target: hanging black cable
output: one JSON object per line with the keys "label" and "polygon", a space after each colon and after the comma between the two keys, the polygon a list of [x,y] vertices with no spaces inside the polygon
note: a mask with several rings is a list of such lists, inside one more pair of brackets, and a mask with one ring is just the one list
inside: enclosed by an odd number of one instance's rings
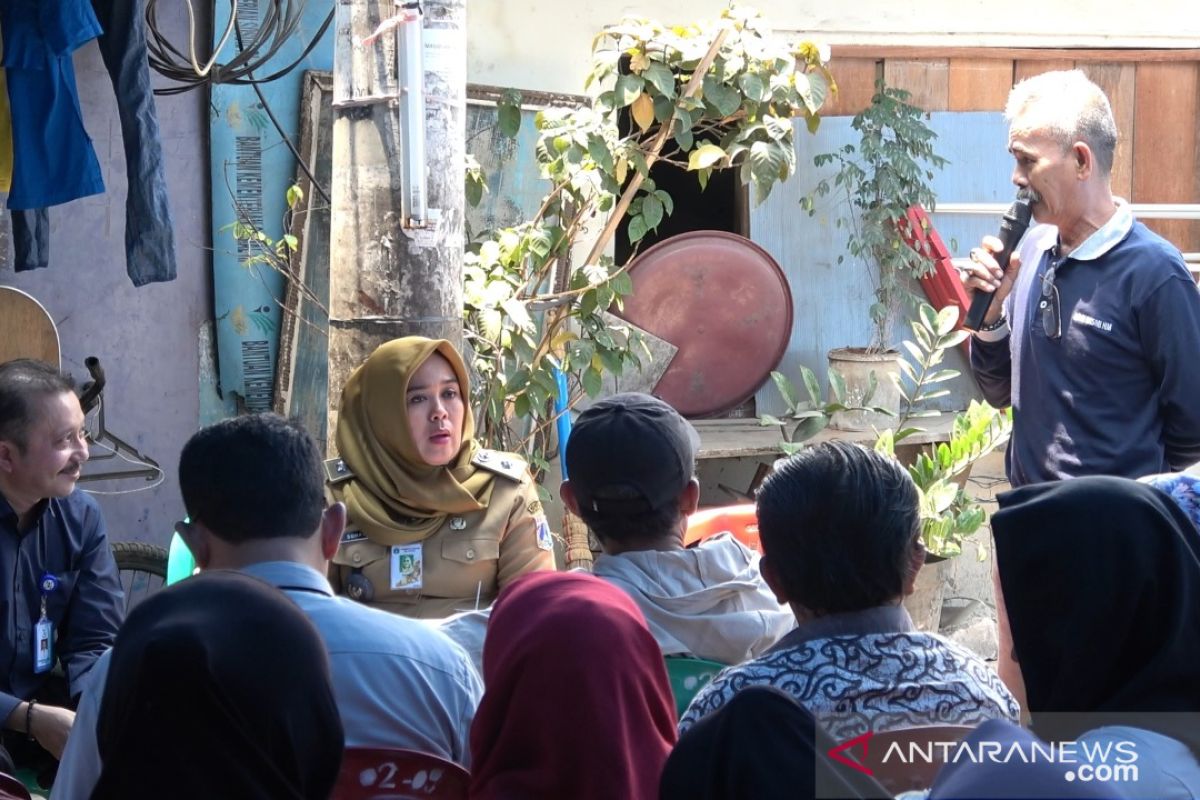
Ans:
{"label": "hanging black cable", "polygon": [[228,0],[230,7],[230,22],[222,33],[218,47],[203,46],[198,49],[207,54],[203,66],[197,52],[195,15],[190,0],[186,0],[189,19],[189,40],[186,53],[179,49],[161,32],[157,23],[157,0],[146,0],[147,41],[150,67],[178,85],[154,89],[156,94],[167,95],[182,93],[209,84],[251,85],[273,81],[295,69],[312,51],[331,25],[335,14],[332,7],[319,29],[296,59],[286,66],[263,77],[255,78],[254,73],[263,68],[277,55],[284,44],[297,33],[306,5],[306,0],[259,0],[258,9],[265,9],[254,36],[225,64],[217,64],[214,60],[233,32],[241,39],[243,26],[237,19],[239,3],[235,0]]}
{"label": "hanging black cable", "polygon": [[[273,112],[258,84],[273,81],[291,72],[309,55],[327,31],[334,17],[334,9],[330,10],[320,28],[299,56],[287,66],[263,78],[254,78],[254,71],[268,62],[277,54],[286,40],[295,33],[305,9],[306,0],[268,0],[266,17],[260,21],[256,34],[247,45],[243,40],[242,25],[237,17],[238,1],[230,0],[230,19],[218,45],[212,49],[203,67],[195,53],[195,19],[190,0],[186,0],[189,18],[189,54],[183,53],[159,32],[157,25],[157,0],[147,0],[146,15],[150,64],[155,70],[182,85],[154,90],[156,94],[165,95],[182,93],[206,84],[220,83],[252,86],[266,115],[316,192],[327,203],[331,204],[330,194],[320,183]],[[225,66],[215,63],[216,54],[222,49],[231,34],[236,38],[236,55]]]}

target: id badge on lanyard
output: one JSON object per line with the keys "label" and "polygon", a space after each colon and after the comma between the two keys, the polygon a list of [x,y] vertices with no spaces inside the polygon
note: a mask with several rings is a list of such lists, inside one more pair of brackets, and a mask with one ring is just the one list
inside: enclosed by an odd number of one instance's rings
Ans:
{"label": "id badge on lanyard", "polygon": [[47,614],[47,598],[58,586],[58,580],[52,575],[47,573],[42,576],[40,583],[40,616],[34,627],[33,648],[34,673],[39,674],[47,672],[53,667],[54,627]]}

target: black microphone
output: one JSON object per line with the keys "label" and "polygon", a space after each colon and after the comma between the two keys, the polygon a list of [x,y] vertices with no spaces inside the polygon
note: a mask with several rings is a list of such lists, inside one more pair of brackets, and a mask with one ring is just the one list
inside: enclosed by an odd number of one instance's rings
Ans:
{"label": "black microphone", "polygon": [[[1007,269],[1012,251],[1025,233],[1031,220],[1031,197],[1027,190],[1023,189],[1018,192],[1017,198],[1004,215],[998,236],[1002,243],[1001,251],[993,255],[1002,271]],[[994,293],[976,290],[963,325],[966,330],[976,331],[980,328],[991,305]]]}

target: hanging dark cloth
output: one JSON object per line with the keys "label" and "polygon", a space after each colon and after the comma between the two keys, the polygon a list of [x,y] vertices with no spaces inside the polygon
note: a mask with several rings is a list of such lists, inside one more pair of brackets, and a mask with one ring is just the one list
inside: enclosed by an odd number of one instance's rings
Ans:
{"label": "hanging dark cloth", "polygon": [[177,274],[173,223],[168,201],[161,138],[149,71],[146,26],[141,0],[92,0],[92,6],[104,33],[98,37],[98,45],[116,95],[125,153],[127,182],[125,240],[127,273],[135,286],[173,280]]}
{"label": "hanging dark cloth", "polygon": [[[165,183],[161,140],[149,74],[144,15],[139,0],[56,0],[0,0],[0,9],[13,130],[14,168],[8,207],[14,210],[14,267],[18,272],[48,266],[48,219],[46,208],[105,191],[99,164],[83,123],[71,55],[83,43],[96,38],[116,96],[126,159],[127,184],[125,246],[127,273],[135,286],[174,279],[177,273],[173,226]],[[34,212],[18,222],[16,210]]]}

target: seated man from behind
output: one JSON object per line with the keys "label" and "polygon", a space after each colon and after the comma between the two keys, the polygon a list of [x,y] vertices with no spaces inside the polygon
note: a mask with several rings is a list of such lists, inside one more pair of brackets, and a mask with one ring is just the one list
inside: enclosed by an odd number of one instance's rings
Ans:
{"label": "seated man from behind", "polygon": [[604,553],[595,560],[593,573],[627,592],[639,606],[665,655],[691,655],[724,663],[736,663],[763,653],[795,625],[791,613],[773,598],[758,569],[758,556],[727,533],[713,537],[690,549],[683,545],[688,516],[697,509],[699,485],[693,474],[698,437],[693,427],[665,402],[646,394],[626,393],[604,399],[582,413],[575,423],[566,452],[567,479],[559,490],[564,504],[587,524],[599,540]]}
{"label": "seated man from behind", "polygon": [[[329,559],[337,551],[347,515],[341,503],[326,506],[321,455],[315,443],[298,423],[267,413],[224,420],[193,435],[180,457],[179,483],[190,522],[176,525],[202,569],[237,569],[282,589],[313,622],[328,649],[335,696],[344,727],[346,747],[402,748],[423,751],[467,766],[469,729],[483,689],[466,653],[440,633],[421,622],[367,607],[347,598],[335,596],[325,576]],[[53,797],[87,797],[100,771],[94,727],[109,660],[108,654],[97,663],[97,674],[83,701],[54,790]]]}
{"label": "seated man from behind", "polygon": [[974,725],[994,717],[1019,722],[1019,706],[992,670],[973,653],[937,635],[916,631],[901,601],[911,592],[926,555],[920,533],[917,489],[903,468],[893,459],[852,444],[837,442],[810,447],[780,463],[759,490],[757,505],[764,577],[781,603],[790,604],[799,626],[761,657],[722,671],[695,697],[680,722],[681,731],[722,706],[740,689],[749,685],[771,685],[791,694],[838,740],[865,733],[932,725]]}

